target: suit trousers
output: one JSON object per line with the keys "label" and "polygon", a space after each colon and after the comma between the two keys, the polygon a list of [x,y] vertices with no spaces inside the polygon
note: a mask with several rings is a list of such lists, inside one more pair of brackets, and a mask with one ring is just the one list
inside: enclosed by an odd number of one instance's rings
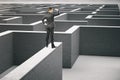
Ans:
{"label": "suit trousers", "polygon": [[46,38],[46,45],[47,47],[49,42],[49,38],[50,36],[52,46],[54,46],[54,27],[48,27],[50,28],[46,28],[47,33]]}

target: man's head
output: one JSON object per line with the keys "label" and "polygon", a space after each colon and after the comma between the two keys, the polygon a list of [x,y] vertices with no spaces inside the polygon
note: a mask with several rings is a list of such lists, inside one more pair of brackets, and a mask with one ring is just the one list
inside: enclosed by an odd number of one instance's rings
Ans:
{"label": "man's head", "polygon": [[48,12],[53,13],[53,9],[54,8],[50,7],[48,8]]}

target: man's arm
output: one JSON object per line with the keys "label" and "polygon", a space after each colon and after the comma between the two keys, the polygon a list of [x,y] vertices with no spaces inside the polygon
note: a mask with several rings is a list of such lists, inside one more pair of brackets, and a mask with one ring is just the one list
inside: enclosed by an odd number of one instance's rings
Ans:
{"label": "man's arm", "polygon": [[52,14],[55,16],[59,15],[59,9],[56,8],[54,13]]}

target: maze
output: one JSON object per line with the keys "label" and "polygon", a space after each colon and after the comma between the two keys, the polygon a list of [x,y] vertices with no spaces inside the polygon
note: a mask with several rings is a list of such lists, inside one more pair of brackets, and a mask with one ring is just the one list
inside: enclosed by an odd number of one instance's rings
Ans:
{"label": "maze", "polygon": [[[119,8],[117,4],[0,4],[0,80],[62,80],[62,68],[68,68],[68,69],[72,68],[72,67],[79,56],[79,55],[83,55],[112,56],[120,56],[120,15]],[[55,30],[54,34],[55,40],[55,44],[56,48],[51,48],[49,43],[49,48],[45,47],[45,39],[46,33],[45,28],[42,23],[42,19],[46,12],[49,7],[58,8],[60,12],[60,14],[59,15],[55,17]]]}

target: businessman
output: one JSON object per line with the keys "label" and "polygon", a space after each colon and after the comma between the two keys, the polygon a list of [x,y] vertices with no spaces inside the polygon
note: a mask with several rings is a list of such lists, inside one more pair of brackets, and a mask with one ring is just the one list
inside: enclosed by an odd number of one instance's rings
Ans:
{"label": "businessman", "polygon": [[55,28],[54,16],[60,15],[59,14],[59,10],[55,8],[54,10],[52,7],[49,7],[47,12],[44,16],[42,20],[42,22],[45,27],[47,32],[46,39],[46,47],[48,47],[49,39],[49,35],[51,39],[51,44],[52,48],[55,48],[54,41],[54,26]]}

